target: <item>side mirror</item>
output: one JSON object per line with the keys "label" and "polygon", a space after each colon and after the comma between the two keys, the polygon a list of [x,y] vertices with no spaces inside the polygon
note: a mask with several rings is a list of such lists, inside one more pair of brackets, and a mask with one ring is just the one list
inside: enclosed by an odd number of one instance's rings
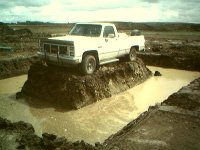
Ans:
{"label": "side mirror", "polygon": [[116,36],[113,34],[108,34],[108,38],[114,38]]}

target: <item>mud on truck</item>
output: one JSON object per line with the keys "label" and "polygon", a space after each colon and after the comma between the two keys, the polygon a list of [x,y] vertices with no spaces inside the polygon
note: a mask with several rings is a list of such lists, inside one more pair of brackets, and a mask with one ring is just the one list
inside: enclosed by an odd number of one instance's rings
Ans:
{"label": "mud on truck", "polygon": [[68,35],[60,37],[54,37],[40,40],[40,51],[37,53],[40,59],[48,64],[52,64],[65,66],[78,65],[80,68],[81,73],[85,75],[93,73],[99,66],[104,64],[118,61],[120,58],[125,57],[130,61],[134,61],[136,58],[136,51],[140,51],[144,50],[145,46],[145,40],[143,35],[137,34],[140,32],[134,32],[129,36],[124,33],[118,33],[115,25],[110,23],[78,23],[71,30]]}

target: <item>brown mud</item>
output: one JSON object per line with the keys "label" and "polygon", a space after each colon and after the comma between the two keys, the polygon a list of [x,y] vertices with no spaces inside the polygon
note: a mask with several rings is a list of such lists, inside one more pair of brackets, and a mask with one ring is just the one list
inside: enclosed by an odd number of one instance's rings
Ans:
{"label": "brown mud", "polygon": [[42,100],[54,102],[54,105],[60,105],[66,107],[73,108],[77,109],[102,99],[110,97],[115,94],[122,92],[134,86],[143,82],[152,75],[150,71],[139,58],[137,61],[131,62],[121,62],[105,65],[101,67],[94,74],[85,76],[80,75],[77,68],[70,68],[54,66],[45,66],[38,63],[33,64],[30,69],[28,73],[28,79],[25,83],[23,87],[21,92],[17,94],[17,98],[24,95],[38,98]]}
{"label": "brown mud", "polygon": [[27,74],[28,71],[31,65],[37,60],[37,56],[36,52],[38,51],[38,43],[40,38],[44,37],[48,37],[51,36],[47,33],[33,33],[30,29],[24,28],[16,30],[10,27],[6,24],[0,22],[0,79],[17,76],[18,75]]}
{"label": "brown mud", "polygon": [[30,68],[31,65],[36,62],[37,58],[36,56],[32,56],[32,57],[21,58],[13,59],[5,59],[0,61],[0,79],[2,79],[15,76],[19,75],[26,74]]}
{"label": "brown mud", "polygon": [[200,63],[199,59],[200,55],[200,41],[196,40],[176,40],[158,39],[160,40],[154,39],[148,39],[146,42],[146,51],[144,52],[139,52],[138,55],[144,62],[146,65],[157,66],[161,67],[178,69],[196,71],[200,71]]}
{"label": "brown mud", "polygon": [[189,85],[184,87],[177,92],[173,94],[166,100],[161,104],[150,108],[136,119],[131,122],[125,127],[117,133],[113,135],[104,142],[102,150],[108,150],[112,149],[121,150],[132,150],[145,149],[152,150],[156,149],[163,150],[168,150],[172,149],[176,150],[185,149],[192,149],[197,150],[200,146],[199,138],[200,134],[200,128],[199,130],[200,122],[200,115],[199,111],[200,107],[200,77],[189,84]]}
{"label": "brown mud", "polygon": [[[128,125],[105,141],[102,145],[96,142],[96,146],[92,146],[82,141],[73,143],[62,137],[58,137],[44,133],[42,137],[35,136],[33,127],[29,124],[23,122],[13,123],[5,119],[0,118],[0,149],[77,149],[103,149],[101,150],[113,149],[117,150],[142,149],[199,149],[200,146],[199,141],[200,133],[199,129],[200,123],[199,113],[200,107],[200,78],[173,94],[166,100],[162,104],[151,107],[136,119],[129,123]],[[1,27],[0,43],[13,48],[13,52],[5,52],[0,51],[0,79],[27,73],[31,65],[32,66],[29,72],[29,78],[22,90],[22,93],[16,95],[21,96],[26,94],[44,99],[48,98],[52,99],[53,93],[60,98],[70,98],[63,93],[66,92],[66,86],[75,86],[72,88],[73,94],[69,93],[71,99],[79,99],[77,103],[71,104],[71,107],[79,108],[93,102],[127,89],[143,81],[150,75],[149,71],[139,67],[139,64],[131,65],[126,62],[121,66],[117,68],[113,65],[106,65],[100,68],[95,74],[99,72],[94,79],[89,76],[79,76],[77,70],[69,69],[74,75],[67,73],[65,69],[59,69],[59,71],[53,66],[48,68],[35,63],[37,59],[34,57],[38,48],[38,42],[41,37],[48,37],[52,35],[45,33],[34,33],[29,30],[23,30],[15,31],[9,27],[3,24]],[[189,38],[174,39],[147,37],[146,42],[147,47],[146,52],[138,53],[138,57],[142,59],[146,65],[150,65],[170,68],[200,71],[200,44],[199,35],[194,37],[190,35]],[[49,83],[49,79],[53,86],[46,86],[44,90],[39,86]],[[134,73],[132,74],[127,71],[123,71],[124,67]],[[56,78],[52,78],[51,74],[57,76]],[[137,66],[135,70],[131,66]],[[101,82],[101,86],[95,82]],[[81,100],[87,98],[87,102]],[[199,30],[198,25],[194,27]],[[140,73],[141,69],[143,69],[143,73]],[[76,82],[70,82],[71,79]],[[84,89],[86,85],[88,90]],[[163,31],[162,27],[159,31]],[[74,93],[77,96],[73,97]],[[38,93],[34,92],[35,89]],[[142,74],[146,72],[146,75]],[[165,25],[164,27],[169,27]],[[136,71],[138,69],[139,73]],[[42,83],[41,85],[37,83]],[[45,97],[40,97],[41,95]]]}
{"label": "brown mud", "polygon": [[12,123],[9,121],[0,117],[0,149],[4,150],[8,149],[12,150],[19,149],[27,149],[44,150],[48,149],[49,150],[59,149],[66,150],[96,150],[99,145],[97,144],[96,143],[96,147],[84,142],[84,141],[71,142],[66,139],[67,138],[61,137],[57,137],[56,135],[45,133],[42,134],[42,137],[37,136],[32,125],[21,121],[20,122]]}
{"label": "brown mud", "polygon": [[200,122],[199,114],[200,104],[200,77],[189,84],[189,85],[184,87],[177,92],[173,94],[166,100],[163,103],[150,107],[149,110],[143,113],[136,119],[132,121],[126,126],[115,134],[111,136],[101,144],[96,142],[95,146],[88,144],[83,141],[71,142],[63,137],[58,137],[54,135],[45,133],[40,138],[35,134],[32,125],[22,122],[12,123],[6,119],[0,118],[0,147],[3,149],[57,149],[61,149],[100,150],[136,150],[140,149],[143,150],[147,149],[152,150],[156,149],[163,150],[167,150],[172,149],[176,150],[183,149],[199,149],[200,143],[199,144],[200,128],[199,130]]}

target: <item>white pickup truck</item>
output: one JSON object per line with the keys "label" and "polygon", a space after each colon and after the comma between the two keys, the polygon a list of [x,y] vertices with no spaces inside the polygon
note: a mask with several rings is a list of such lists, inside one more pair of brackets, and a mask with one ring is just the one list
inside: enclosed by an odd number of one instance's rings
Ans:
{"label": "white pickup truck", "polygon": [[108,23],[77,23],[72,29],[68,35],[60,37],[56,37],[40,40],[40,50],[38,53],[39,58],[46,62],[65,66],[74,64],[79,65],[81,72],[86,75],[91,74],[95,71],[98,66],[100,65],[117,61],[122,57],[127,57],[128,60],[132,61],[136,59],[136,51],[144,50],[145,40],[143,35],[135,35],[129,36],[124,33],[118,33],[116,28],[114,24]]}

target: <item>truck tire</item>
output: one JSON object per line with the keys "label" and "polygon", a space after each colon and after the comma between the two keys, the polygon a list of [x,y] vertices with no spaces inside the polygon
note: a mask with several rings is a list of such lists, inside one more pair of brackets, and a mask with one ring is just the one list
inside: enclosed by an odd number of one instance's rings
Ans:
{"label": "truck tire", "polygon": [[136,60],[136,48],[134,47],[133,46],[130,50],[130,51],[127,57],[128,57],[128,61],[132,61]]}
{"label": "truck tire", "polygon": [[130,32],[132,33],[129,35],[134,36],[140,36],[141,34],[140,30],[136,29]]}
{"label": "truck tire", "polygon": [[97,62],[96,64],[96,58],[92,55],[88,54],[88,55],[83,56],[83,59],[81,65],[81,69],[80,67],[82,74],[86,75],[91,74],[96,70],[96,66]]}

